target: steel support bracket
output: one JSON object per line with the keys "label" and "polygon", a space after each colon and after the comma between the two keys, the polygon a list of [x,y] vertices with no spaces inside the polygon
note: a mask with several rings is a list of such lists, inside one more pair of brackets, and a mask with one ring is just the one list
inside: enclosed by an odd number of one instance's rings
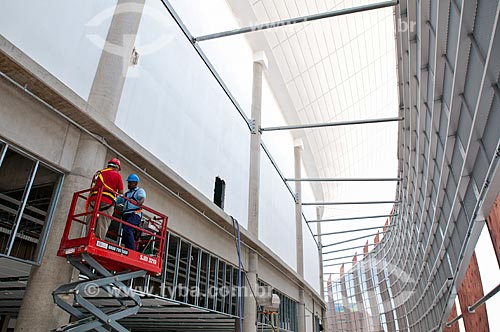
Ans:
{"label": "steel support bracket", "polygon": [[256,133],[261,132],[261,129],[257,127],[256,122],[254,119],[250,119],[249,122],[249,127],[252,135],[253,134],[258,134]]}

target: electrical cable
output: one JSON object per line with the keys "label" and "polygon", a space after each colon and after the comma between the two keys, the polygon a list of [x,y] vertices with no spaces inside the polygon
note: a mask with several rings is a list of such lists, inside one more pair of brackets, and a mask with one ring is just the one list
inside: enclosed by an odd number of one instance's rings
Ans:
{"label": "electrical cable", "polygon": [[[240,230],[238,221],[234,217],[230,216],[233,222],[233,229],[238,255],[239,265],[244,270],[246,270],[241,259],[240,234]],[[246,282],[256,302],[257,306],[260,306],[258,299],[253,289],[246,273],[245,275]],[[240,295],[239,300],[239,311],[240,321],[240,331],[242,331],[242,322],[241,301],[242,299]],[[241,295],[241,282],[238,277],[239,289],[238,294]],[[269,324],[274,332],[277,332],[274,326],[271,324]],[[269,323],[270,323],[269,319],[265,314],[264,316]],[[239,268],[239,277],[241,270]]]}
{"label": "electrical cable", "polygon": [[238,276],[237,280],[238,286],[238,306],[239,326],[240,330],[238,331],[243,331],[242,321],[243,319],[242,305],[241,288],[241,272],[242,270],[241,249],[240,226],[237,220],[231,216],[234,231],[237,233],[236,241],[238,260]]}

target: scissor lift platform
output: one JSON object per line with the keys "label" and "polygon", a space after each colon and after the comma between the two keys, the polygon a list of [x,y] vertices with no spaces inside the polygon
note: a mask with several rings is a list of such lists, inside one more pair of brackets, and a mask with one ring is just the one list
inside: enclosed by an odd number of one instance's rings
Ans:
{"label": "scissor lift platform", "polygon": [[[91,189],[87,189],[74,193],[66,225],[57,255],[65,258],[75,267],[85,279],[61,286],[53,292],[54,302],[60,307],[75,318],[74,322],[56,330],[76,332],[93,330],[100,331],[129,331],[116,321],[137,313],[141,305],[140,297],[131,290],[124,282],[149,274],[156,275],[160,274],[162,269],[168,218],[164,215],[146,206],[141,206],[145,216],[142,221],[142,227],[129,224],[114,216],[110,215],[105,211],[89,210],[88,195]],[[115,234],[116,241],[109,238],[99,239],[95,234],[95,228],[100,216],[105,216],[110,218],[121,226],[131,227],[141,234],[142,244],[138,243],[142,251],[131,250],[121,246],[120,234]],[[112,310],[104,310],[92,304],[89,298],[103,295],[117,301],[118,305]],[[94,206],[100,206],[103,191],[100,187],[94,201]],[[67,302],[67,298],[73,294],[73,303]]]}

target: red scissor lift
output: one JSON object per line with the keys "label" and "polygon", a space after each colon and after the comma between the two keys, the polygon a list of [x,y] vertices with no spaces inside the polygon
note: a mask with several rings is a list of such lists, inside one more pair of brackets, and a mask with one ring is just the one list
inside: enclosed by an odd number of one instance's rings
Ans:
{"label": "red scissor lift", "polygon": [[[53,295],[55,303],[74,317],[75,321],[57,330],[77,332],[84,331],[106,331],[113,330],[124,332],[128,330],[118,323],[118,320],[137,313],[141,305],[140,298],[125,282],[131,283],[132,278],[142,277],[146,274],[159,275],[162,270],[168,217],[146,206],[141,206],[143,213],[141,225],[135,226],[127,223],[121,219],[102,211],[89,209],[88,198],[91,188],[74,193],[65,228],[57,256],[66,257],[68,262],[80,271],[83,280],[63,285],[54,291]],[[121,239],[120,232],[116,232],[105,239],[99,239],[95,233],[96,225],[100,216],[110,217],[119,226],[114,228],[119,230],[125,225],[134,228],[139,235],[137,243],[138,251],[132,250],[121,246]],[[93,304],[92,299],[115,299],[119,302],[119,306],[111,306],[115,309],[106,309]],[[96,207],[100,206],[103,191],[101,187],[94,202]],[[75,300],[70,303],[66,302],[68,295],[73,295]]]}

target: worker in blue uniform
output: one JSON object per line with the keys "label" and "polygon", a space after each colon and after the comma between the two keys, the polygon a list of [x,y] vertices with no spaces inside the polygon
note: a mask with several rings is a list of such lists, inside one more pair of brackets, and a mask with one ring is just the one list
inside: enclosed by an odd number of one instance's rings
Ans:
{"label": "worker in blue uniform", "polygon": [[[141,206],[143,205],[146,198],[146,191],[138,186],[139,178],[136,174],[130,174],[127,179],[128,185],[128,190],[124,195],[128,200],[121,197],[119,199],[118,204],[123,204],[122,220],[134,226],[139,226],[142,218],[142,210]],[[123,226],[123,242],[126,248],[133,250],[137,250],[135,240],[135,229],[125,224]]]}

